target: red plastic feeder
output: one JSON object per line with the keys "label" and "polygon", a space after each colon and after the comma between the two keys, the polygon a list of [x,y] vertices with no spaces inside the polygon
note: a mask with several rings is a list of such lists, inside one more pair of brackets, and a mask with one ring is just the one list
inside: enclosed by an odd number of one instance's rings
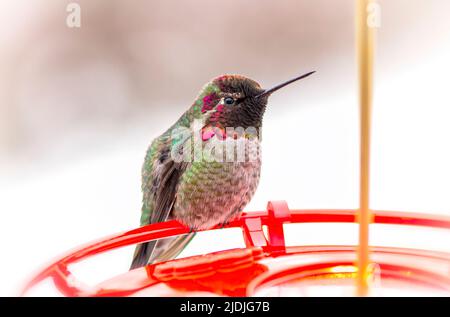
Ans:
{"label": "red plastic feeder", "polygon": [[[356,270],[355,263],[356,258],[355,246],[286,246],[283,225],[289,223],[355,223],[356,210],[290,210],[284,201],[268,202],[267,211],[244,213],[237,219],[228,224],[226,228],[241,227],[246,248],[221,251],[199,256],[195,256],[154,264],[127,272],[94,286],[83,285],[69,270],[68,266],[86,258],[118,248],[157,239],[188,233],[188,229],[176,221],[148,225],[107,239],[79,249],[50,265],[29,282],[22,294],[26,295],[31,289],[49,278],[53,281],[55,287],[63,296],[160,296],[162,292],[166,296],[259,296],[354,295]],[[450,295],[450,253],[435,251],[389,247],[371,247],[371,259],[374,264],[371,276],[371,295],[396,295],[395,291],[406,290],[412,295]],[[436,229],[450,230],[450,218],[446,217],[400,212],[374,211],[374,223],[407,226],[418,226]],[[262,229],[267,225],[267,235]]]}

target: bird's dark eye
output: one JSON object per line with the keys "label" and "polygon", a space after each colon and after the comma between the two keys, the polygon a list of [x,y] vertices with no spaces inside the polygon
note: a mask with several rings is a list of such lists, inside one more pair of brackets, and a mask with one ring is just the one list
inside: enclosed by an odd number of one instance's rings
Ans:
{"label": "bird's dark eye", "polygon": [[234,104],[235,100],[231,97],[227,97],[224,99],[224,103],[227,105],[231,105]]}

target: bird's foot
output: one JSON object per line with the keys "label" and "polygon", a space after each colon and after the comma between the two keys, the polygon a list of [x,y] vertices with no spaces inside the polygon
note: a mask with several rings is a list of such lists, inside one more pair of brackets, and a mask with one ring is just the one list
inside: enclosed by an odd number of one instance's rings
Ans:
{"label": "bird's foot", "polygon": [[228,226],[231,220],[229,217],[228,219],[227,219],[223,222],[219,224],[219,228],[222,229],[227,226]]}

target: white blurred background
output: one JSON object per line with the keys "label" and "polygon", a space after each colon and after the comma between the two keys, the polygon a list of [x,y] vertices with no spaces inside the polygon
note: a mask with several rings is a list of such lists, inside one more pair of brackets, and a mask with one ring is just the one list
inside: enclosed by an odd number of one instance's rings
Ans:
{"label": "white blurred background", "polygon": [[[358,204],[359,150],[356,68],[354,48],[353,0],[291,0],[207,1],[81,0],[81,28],[68,28],[66,22],[68,1],[36,0],[5,0],[0,3],[0,158],[0,295],[14,295],[21,284],[38,268],[56,256],[76,246],[100,237],[139,226],[140,205],[140,170],[147,145],[175,121],[191,104],[203,84],[220,74],[238,73],[251,77],[267,87],[307,71],[317,70],[314,76],[286,88],[272,97],[265,117],[263,144],[263,170],[259,190],[246,210],[263,210],[268,200],[287,200],[291,208],[356,208]],[[450,3],[445,0],[379,0],[382,12],[377,44],[371,195],[371,208],[450,214],[450,95],[447,88],[450,69]],[[205,252],[211,249],[200,236],[187,252]],[[234,239],[216,239],[215,248],[231,247]],[[127,270],[132,249],[124,253],[119,267]],[[331,228],[322,235],[334,235]]]}

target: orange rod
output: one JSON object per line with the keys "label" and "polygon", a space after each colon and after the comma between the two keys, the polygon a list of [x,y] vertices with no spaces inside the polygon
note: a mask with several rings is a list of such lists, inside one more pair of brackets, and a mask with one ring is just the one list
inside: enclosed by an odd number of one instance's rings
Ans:
{"label": "orange rod", "polygon": [[357,278],[357,296],[364,296],[368,295],[369,288],[368,281],[368,270],[370,262],[369,247],[369,225],[372,219],[371,212],[369,208],[370,155],[370,142],[373,74],[374,29],[368,26],[368,6],[371,0],[356,0],[356,37],[358,65],[359,87],[360,117],[360,203],[358,216],[359,228],[359,244],[357,258],[358,273]]}

